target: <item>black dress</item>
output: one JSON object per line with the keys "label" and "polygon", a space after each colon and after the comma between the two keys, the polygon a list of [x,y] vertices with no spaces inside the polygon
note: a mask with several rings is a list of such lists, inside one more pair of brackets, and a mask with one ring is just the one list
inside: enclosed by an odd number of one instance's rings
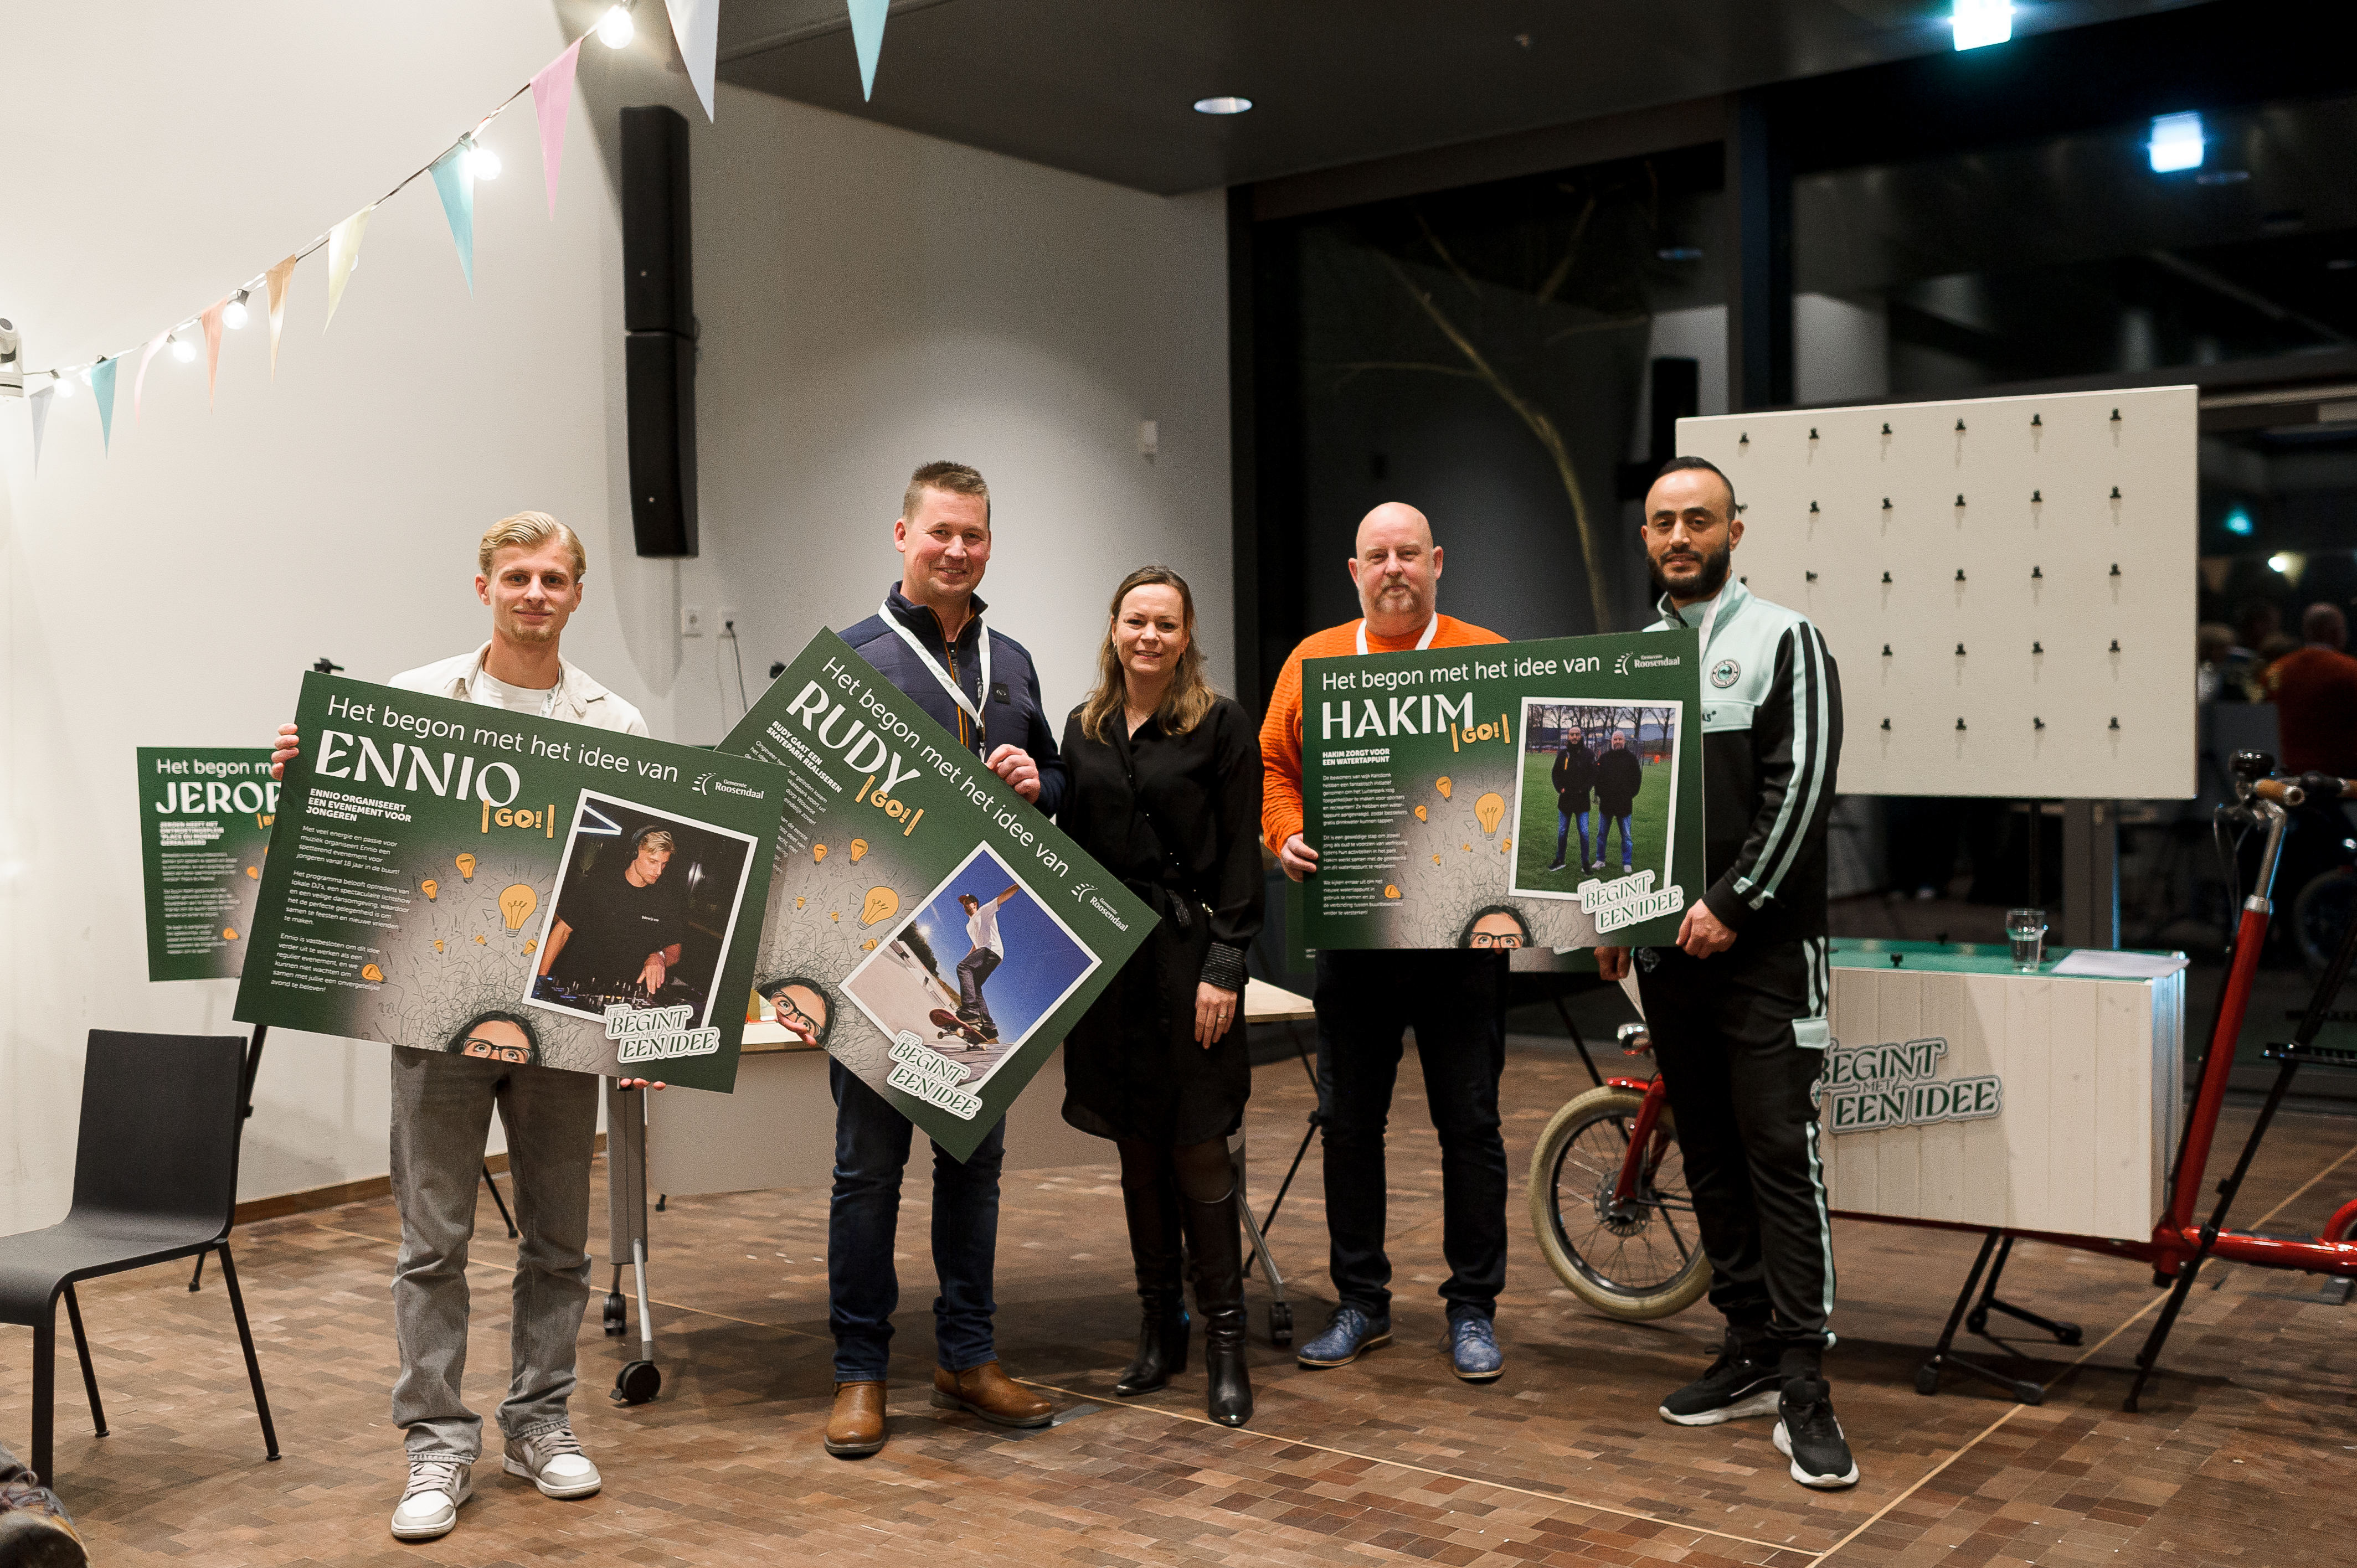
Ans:
{"label": "black dress", "polygon": [[[1223,697],[1191,732],[1172,737],[1152,718],[1131,735],[1117,711],[1100,742],[1084,735],[1077,709],[1066,725],[1063,751],[1070,781],[1058,822],[1085,850],[1154,908],[1159,918],[1152,932],[1069,1036],[1064,1051],[1067,1122],[1096,1135],[1179,1146],[1223,1138],[1238,1129],[1250,1090],[1250,1069],[1241,1013],[1244,950],[1263,924],[1264,878],[1259,841],[1263,773],[1256,728],[1241,705]],[[1205,981],[1239,993],[1238,1016],[1226,1034],[1207,1050],[1193,1038],[1197,985]]]}

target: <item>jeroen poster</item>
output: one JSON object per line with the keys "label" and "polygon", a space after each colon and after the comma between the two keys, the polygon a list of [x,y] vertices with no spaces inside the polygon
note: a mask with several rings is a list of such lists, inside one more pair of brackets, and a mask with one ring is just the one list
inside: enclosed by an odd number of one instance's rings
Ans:
{"label": "jeroen poster", "polygon": [[241,973],[281,786],[269,776],[269,748],[236,747],[139,747],[137,751],[148,972],[151,982],[237,977]]}
{"label": "jeroen poster", "polygon": [[1684,631],[1542,640],[1316,660],[1303,666],[1303,768],[1306,832],[1320,868],[1301,885],[1301,942],[1308,949],[1649,945],[1673,941],[1686,908],[1704,892],[1700,671],[1696,634]]}
{"label": "jeroen poster", "polygon": [[967,1157],[1152,928],[1155,913],[832,632],[821,631],[721,746],[789,770],[788,808],[777,843],[759,961],[761,989],[810,1016],[829,1053],[959,1160]]}
{"label": "jeroen poster", "polygon": [[774,842],[789,780],[774,768],[710,751],[317,673],[306,677],[296,714],[304,752],[287,769],[235,1013],[241,1021],[724,1091],[733,1087]]}

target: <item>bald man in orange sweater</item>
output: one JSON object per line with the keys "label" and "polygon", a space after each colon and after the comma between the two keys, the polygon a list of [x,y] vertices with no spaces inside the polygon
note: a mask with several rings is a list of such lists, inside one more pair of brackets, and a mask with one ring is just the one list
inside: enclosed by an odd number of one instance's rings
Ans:
{"label": "bald man in orange sweater", "polygon": [[[1365,950],[1319,952],[1315,992],[1322,1079],[1331,1083],[1321,1130],[1331,1275],[1340,1304],[1325,1329],[1297,1352],[1305,1367],[1340,1367],[1391,1339],[1384,1133],[1407,1026],[1415,1026],[1426,1097],[1442,1151],[1445,1256],[1452,1272],[1439,1292],[1448,1313],[1444,1341],[1457,1377],[1490,1382],[1503,1369],[1491,1322],[1505,1267],[1508,1173],[1498,1108],[1507,961],[1502,952]],[[1349,569],[1362,607],[1362,618],[1314,634],[1295,649],[1284,666],[1262,730],[1265,842],[1296,882],[1317,873],[1318,851],[1305,837],[1302,793],[1302,665],[1305,659],[1502,642],[1497,634],[1437,613],[1443,555],[1422,512],[1402,503],[1385,503],[1361,520]]]}

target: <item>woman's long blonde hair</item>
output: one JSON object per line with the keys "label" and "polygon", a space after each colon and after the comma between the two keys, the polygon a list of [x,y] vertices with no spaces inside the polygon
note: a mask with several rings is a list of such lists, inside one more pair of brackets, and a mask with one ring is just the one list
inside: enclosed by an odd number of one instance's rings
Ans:
{"label": "woman's long blonde hair", "polygon": [[1121,582],[1113,597],[1106,631],[1099,654],[1099,682],[1081,708],[1082,731],[1092,740],[1104,741],[1106,722],[1123,714],[1125,702],[1125,677],[1113,633],[1127,596],[1141,586],[1162,585],[1175,589],[1180,597],[1187,643],[1155,714],[1167,733],[1178,736],[1190,732],[1210,712],[1219,695],[1203,677],[1201,654],[1195,638],[1195,608],[1189,586],[1178,574],[1165,566],[1150,565],[1135,570]]}

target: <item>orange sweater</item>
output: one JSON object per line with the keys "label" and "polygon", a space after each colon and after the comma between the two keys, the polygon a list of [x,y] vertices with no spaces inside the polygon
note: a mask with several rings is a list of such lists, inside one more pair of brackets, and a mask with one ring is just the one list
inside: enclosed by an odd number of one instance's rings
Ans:
{"label": "orange sweater", "polygon": [[[1305,639],[1289,654],[1271,699],[1259,737],[1265,773],[1262,821],[1265,843],[1276,854],[1288,838],[1304,831],[1302,787],[1302,666],[1305,659],[1354,655],[1359,621],[1354,620],[1314,634]],[[1507,639],[1487,629],[1442,615],[1431,647],[1439,648],[1502,643]],[[1413,634],[1394,639],[1369,634],[1368,650],[1372,654],[1414,650],[1422,628]]]}

